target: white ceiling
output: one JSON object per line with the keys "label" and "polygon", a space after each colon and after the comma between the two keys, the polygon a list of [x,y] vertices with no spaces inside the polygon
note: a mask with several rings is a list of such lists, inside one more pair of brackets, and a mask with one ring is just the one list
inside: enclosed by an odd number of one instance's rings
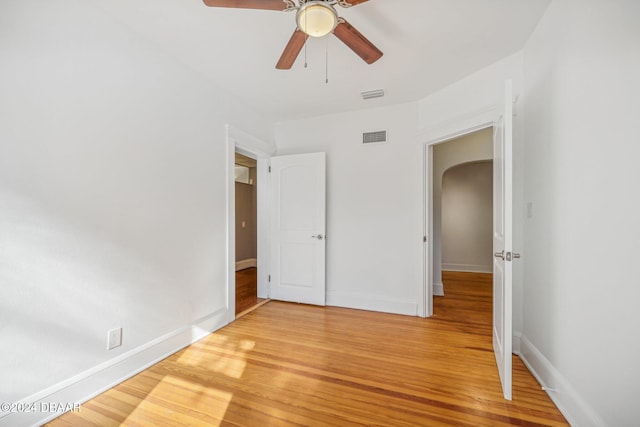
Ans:
{"label": "white ceiling", "polygon": [[[334,36],[309,40],[307,50],[308,68],[304,68],[304,50],[290,71],[275,70],[275,65],[295,27],[295,13],[243,9],[209,8],[200,0],[96,0],[96,4],[191,68],[201,73],[267,118],[277,121],[418,100],[520,49],[543,14],[550,0],[372,0],[348,9],[337,7],[338,12],[385,53],[377,63],[368,65]],[[360,91],[384,88],[386,96],[381,99],[362,101]],[[325,85],[325,50],[328,46],[329,83]]]}

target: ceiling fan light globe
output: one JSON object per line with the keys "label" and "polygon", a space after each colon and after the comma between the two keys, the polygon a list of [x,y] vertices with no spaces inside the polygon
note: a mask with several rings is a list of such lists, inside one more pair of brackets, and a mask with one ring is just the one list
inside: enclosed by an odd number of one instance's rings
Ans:
{"label": "ceiling fan light globe", "polygon": [[306,34],[312,37],[322,37],[332,32],[335,27],[336,27],[338,19],[336,12],[331,6],[322,2],[308,2],[297,12],[297,24],[299,29]]}

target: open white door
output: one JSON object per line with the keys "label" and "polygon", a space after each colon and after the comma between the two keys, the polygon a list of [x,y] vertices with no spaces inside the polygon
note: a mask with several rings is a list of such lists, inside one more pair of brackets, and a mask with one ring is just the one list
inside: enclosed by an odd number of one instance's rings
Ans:
{"label": "open white door", "polygon": [[325,256],[326,250],[325,237],[325,153],[307,154],[272,157],[270,165],[271,203],[271,239],[270,298],[279,300],[319,305],[325,305]]}
{"label": "open white door", "polygon": [[504,102],[498,117],[494,124],[494,174],[493,189],[494,207],[493,244],[494,254],[493,277],[493,346],[504,395],[504,399],[511,400],[512,396],[512,238],[512,131],[513,124],[512,83],[509,79],[505,85]]}

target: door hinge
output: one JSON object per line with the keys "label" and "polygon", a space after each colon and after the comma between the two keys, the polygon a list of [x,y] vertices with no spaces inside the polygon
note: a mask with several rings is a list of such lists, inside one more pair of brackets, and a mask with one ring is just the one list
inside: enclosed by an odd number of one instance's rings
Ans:
{"label": "door hinge", "polygon": [[268,275],[268,281],[270,284],[271,280],[271,275]]}
{"label": "door hinge", "polygon": [[423,236],[423,242],[426,243],[427,241],[427,236],[425,236],[427,235]]}
{"label": "door hinge", "polygon": [[269,164],[268,169],[268,173],[271,173],[271,167]]}

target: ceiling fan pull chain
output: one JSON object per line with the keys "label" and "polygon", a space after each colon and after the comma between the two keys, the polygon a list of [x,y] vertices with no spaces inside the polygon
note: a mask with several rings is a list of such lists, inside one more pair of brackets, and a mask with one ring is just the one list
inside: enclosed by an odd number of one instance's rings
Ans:
{"label": "ceiling fan pull chain", "polygon": [[[305,40],[304,49],[304,68],[306,68],[308,67],[307,58],[307,48],[308,36]],[[305,9],[304,13],[305,27],[307,24],[306,22],[307,18],[307,12]]]}
{"label": "ceiling fan pull chain", "polygon": [[308,67],[307,58],[307,41],[305,41],[304,50],[304,68],[306,68]]}
{"label": "ceiling fan pull chain", "polygon": [[325,61],[325,84],[328,84],[329,80],[328,77],[328,73],[329,69],[328,65],[329,51],[328,53],[329,47],[329,37],[325,37],[326,41]]}

